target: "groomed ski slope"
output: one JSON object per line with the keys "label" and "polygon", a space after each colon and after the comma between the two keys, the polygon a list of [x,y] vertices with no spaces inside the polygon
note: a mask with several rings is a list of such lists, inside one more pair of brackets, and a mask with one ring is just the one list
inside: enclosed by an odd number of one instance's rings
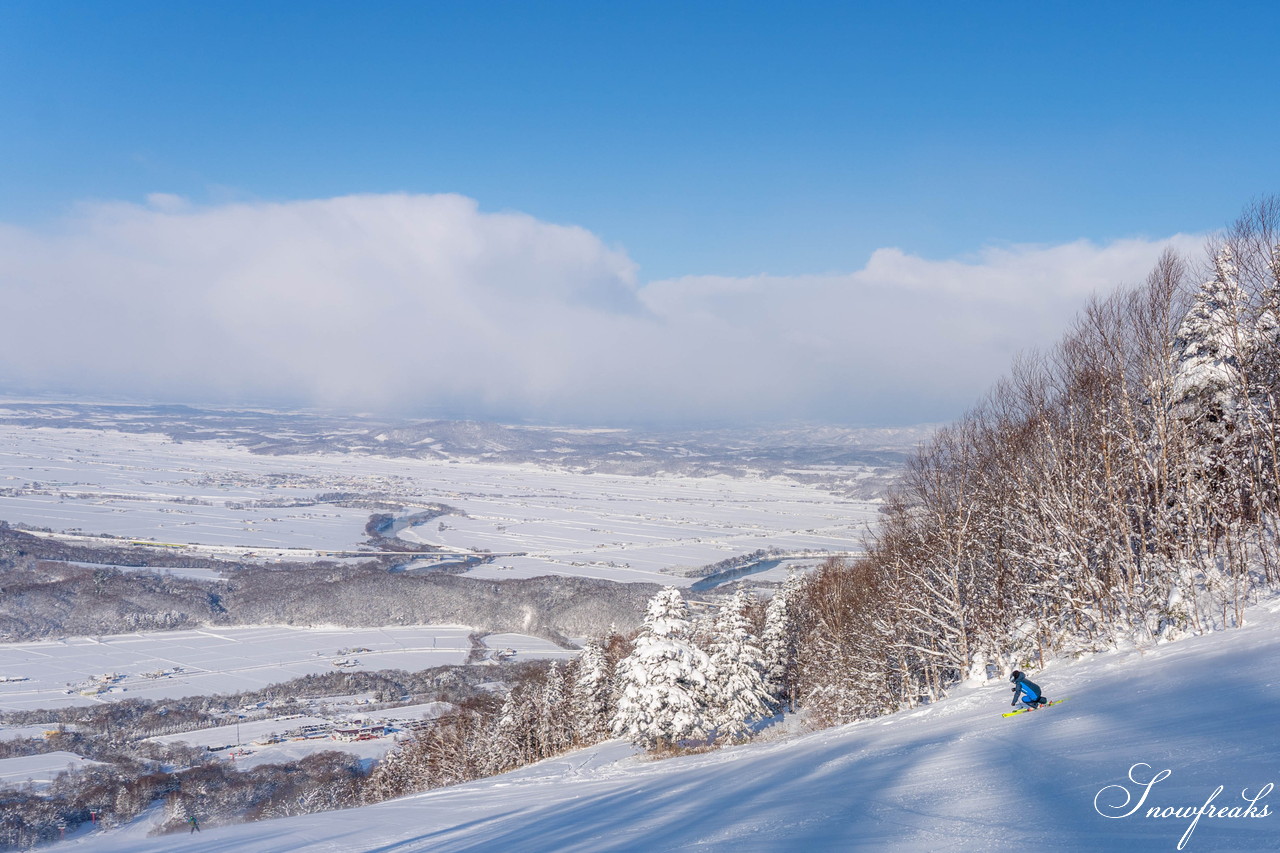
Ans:
{"label": "groomed ski slope", "polygon": [[[1280,792],[1273,791],[1254,805],[1265,817],[1243,817],[1242,788],[1253,798],[1267,783],[1280,783],[1280,601],[1252,608],[1247,627],[1147,649],[1112,652],[1053,664],[1032,674],[1050,697],[1072,697],[1058,708],[1003,719],[1011,694],[1003,681],[959,690],[937,705],[795,738],[774,740],[661,762],[642,760],[617,741],[498,777],[365,808],[145,840],[126,829],[116,836],[84,836],[58,849],[129,852],[276,853],[307,851],[400,853],[586,851],[1006,851],[1173,851],[1192,822],[1191,817],[1144,817],[1150,807],[1201,807],[1220,784],[1214,807],[1239,807],[1238,817],[1202,817],[1182,849],[1196,851],[1280,850]],[[1106,818],[1096,809],[1124,815],[1143,792],[1125,777],[1140,762],[1133,775],[1142,783],[1166,768],[1172,774],[1151,787],[1143,806],[1128,817]]]}

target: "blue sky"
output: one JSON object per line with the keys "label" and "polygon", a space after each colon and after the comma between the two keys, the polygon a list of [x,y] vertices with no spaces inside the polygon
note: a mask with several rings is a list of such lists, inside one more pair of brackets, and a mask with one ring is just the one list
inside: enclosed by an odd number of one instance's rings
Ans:
{"label": "blue sky", "polygon": [[[0,4],[0,223],[43,239],[67,231],[88,204],[144,203],[152,193],[176,195],[201,208],[298,202],[359,194],[457,194],[474,200],[484,213],[518,212],[545,223],[580,227],[633,265],[629,287],[678,278],[837,275],[863,271],[875,251],[893,247],[916,259],[978,263],[992,247],[1055,246],[1202,233],[1226,224],[1249,199],[1279,190],[1278,127],[1280,3],[877,3],[577,3],[75,2],[3,0]],[[985,365],[963,394],[992,379]]]}

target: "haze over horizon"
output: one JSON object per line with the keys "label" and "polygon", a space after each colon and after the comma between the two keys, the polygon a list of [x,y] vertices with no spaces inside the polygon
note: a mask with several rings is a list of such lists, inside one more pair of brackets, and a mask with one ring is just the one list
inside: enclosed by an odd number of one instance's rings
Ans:
{"label": "haze over horizon", "polygon": [[[886,426],[951,420],[972,404],[1022,350],[1050,346],[1090,295],[1141,280],[1166,245],[1199,259],[1203,241],[1251,199],[1280,187],[1280,168],[1266,143],[1280,120],[1267,106],[1278,63],[1269,44],[1280,10],[1240,3],[1239,17],[1176,3],[1157,22],[1139,10],[1085,2],[1066,10],[926,5],[917,12],[798,3],[780,14],[767,4],[657,4],[605,11],[583,3],[310,5],[307,13],[235,2],[203,7],[141,2],[125,7],[15,0],[0,14],[0,300],[8,322],[0,343],[0,393],[371,410],[398,414],[607,425],[686,425],[799,421]],[[1249,132],[1223,130],[1244,115]],[[1212,61],[1187,62],[1213,45]]]}

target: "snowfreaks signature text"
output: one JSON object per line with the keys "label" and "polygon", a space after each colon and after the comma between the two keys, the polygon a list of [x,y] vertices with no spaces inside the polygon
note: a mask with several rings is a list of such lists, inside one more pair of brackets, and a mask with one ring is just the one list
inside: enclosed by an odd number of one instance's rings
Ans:
{"label": "snowfreaks signature text", "polygon": [[[1143,814],[1144,818],[1178,818],[1191,820],[1177,846],[1178,851],[1183,849],[1202,817],[1213,819],[1264,818],[1270,815],[1269,805],[1257,805],[1272,792],[1275,784],[1268,782],[1252,795],[1247,788],[1241,791],[1241,800],[1248,805],[1215,806],[1214,802],[1226,787],[1220,784],[1200,806],[1148,806]],[[1171,775],[1172,771],[1167,768],[1156,773],[1147,781],[1139,779],[1153,769],[1148,764],[1138,763],[1129,768],[1127,779],[1142,791],[1134,803],[1135,793],[1123,784],[1110,785],[1103,788],[1094,796],[1094,809],[1104,817],[1114,819],[1126,818],[1136,814],[1145,805],[1153,787]],[[1120,797],[1124,798],[1115,805],[1108,804]]]}

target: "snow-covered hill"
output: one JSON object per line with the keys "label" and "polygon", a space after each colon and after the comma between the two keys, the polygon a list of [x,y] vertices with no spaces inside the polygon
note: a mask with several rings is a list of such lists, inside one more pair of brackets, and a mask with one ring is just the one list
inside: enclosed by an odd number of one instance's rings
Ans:
{"label": "snow-covered hill", "polygon": [[[359,809],[146,840],[133,832],[82,837],[57,849],[138,853],[157,851],[217,853],[519,851],[733,851],[1112,851],[1176,850],[1193,821],[1193,816],[1147,816],[1150,809],[1199,809],[1222,787],[1211,807],[1236,811],[1201,818],[1181,849],[1197,851],[1280,850],[1280,739],[1280,601],[1253,607],[1247,627],[1149,649],[1113,652],[1051,665],[1033,675],[1051,698],[1071,697],[1060,707],[1003,719],[1010,693],[1003,681],[962,689],[937,705],[796,738],[779,739],[661,762],[643,760],[617,741],[487,780]],[[1140,784],[1168,772],[1146,791]]]}

